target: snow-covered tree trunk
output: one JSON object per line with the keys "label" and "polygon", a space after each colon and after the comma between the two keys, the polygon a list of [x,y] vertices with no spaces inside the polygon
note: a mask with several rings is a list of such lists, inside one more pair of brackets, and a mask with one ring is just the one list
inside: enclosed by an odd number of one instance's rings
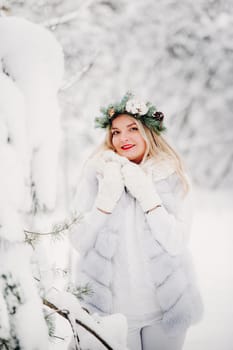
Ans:
{"label": "snow-covered tree trunk", "polygon": [[[0,77],[0,91],[2,99],[0,105],[1,112],[0,117],[1,142],[0,147],[0,162],[1,166],[0,183],[0,292],[0,347],[3,349],[46,349],[48,346],[48,333],[42,310],[42,303],[32,275],[30,262],[31,258],[31,253],[30,248],[25,245],[24,240],[23,221],[21,211],[23,207],[24,197],[24,176],[23,157],[20,157],[20,146],[24,146],[25,131],[23,127],[24,123],[24,103],[22,95],[10,78],[1,74]],[[28,329],[30,324],[31,330],[29,336]],[[17,124],[21,126],[15,131]]]}
{"label": "snow-covered tree trunk", "polygon": [[49,343],[48,329],[44,317],[42,300],[34,278],[31,264],[34,253],[31,247],[25,244],[24,227],[25,223],[24,219],[26,213],[41,210],[51,210],[55,207],[57,191],[57,176],[61,133],[59,117],[60,113],[57,98],[57,92],[61,82],[63,71],[63,57],[61,48],[55,39],[48,31],[41,27],[25,20],[12,17],[0,19],[0,132],[0,162],[1,166],[0,179],[0,323],[0,349],[39,349],[43,350],[48,349]]}

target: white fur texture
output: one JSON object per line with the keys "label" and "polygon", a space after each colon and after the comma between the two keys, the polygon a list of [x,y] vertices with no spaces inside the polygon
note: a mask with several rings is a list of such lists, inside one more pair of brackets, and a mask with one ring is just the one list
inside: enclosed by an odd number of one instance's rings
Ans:
{"label": "white fur texture", "polygon": [[[149,217],[143,211],[140,204],[126,188],[111,215],[101,214],[103,218],[101,225],[97,224],[96,230],[90,221],[77,226],[72,233],[72,241],[78,245],[78,240],[85,240],[85,233],[89,226],[92,232],[92,244],[86,245],[86,250],[81,252],[82,258],[77,271],[77,284],[89,282],[93,290],[93,295],[85,297],[84,305],[92,312],[97,311],[102,314],[112,314],[116,298],[123,301],[122,308],[126,307],[131,302],[129,294],[125,292],[125,285],[121,284],[128,279],[138,300],[133,311],[139,318],[138,307],[142,313],[146,301],[145,297],[145,277],[140,266],[149,267],[145,272],[150,279],[148,286],[153,285],[156,290],[157,299],[162,313],[162,323],[166,331],[170,334],[177,334],[182,331],[201,318],[202,312],[202,302],[196,284],[189,257],[188,245],[190,219],[189,210],[189,202],[182,197],[182,185],[174,170],[171,163],[148,160],[141,167],[145,173],[153,178],[153,185],[162,202],[162,211],[155,209]],[[95,160],[89,162],[85,178],[82,178],[82,190],[78,192],[82,199],[88,197],[87,201],[80,210],[92,212],[96,210],[94,206],[96,194],[98,193],[98,183],[96,179],[100,171]],[[106,242],[106,234],[110,236]],[[115,284],[115,276],[119,277]],[[140,235],[141,241],[137,240]]]}

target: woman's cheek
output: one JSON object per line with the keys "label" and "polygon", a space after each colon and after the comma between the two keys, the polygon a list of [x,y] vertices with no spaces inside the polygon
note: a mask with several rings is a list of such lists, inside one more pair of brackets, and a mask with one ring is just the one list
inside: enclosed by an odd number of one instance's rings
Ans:
{"label": "woman's cheek", "polygon": [[118,143],[115,137],[112,138],[112,143],[115,149],[116,149],[120,148],[118,147]]}

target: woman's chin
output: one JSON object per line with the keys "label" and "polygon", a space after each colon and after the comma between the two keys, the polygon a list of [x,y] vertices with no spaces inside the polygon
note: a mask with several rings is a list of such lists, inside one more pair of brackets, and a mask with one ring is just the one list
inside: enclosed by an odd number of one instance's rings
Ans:
{"label": "woman's chin", "polygon": [[127,158],[128,160],[137,164],[139,164],[142,160],[143,157],[128,156]]}
{"label": "woman's chin", "polygon": [[136,153],[132,150],[127,150],[129,151],[125,151],[122,153],[123,152],[118,152],[119,155],[124,157],[128,159],[128,160],[136,163],[140,163],[143,157],[143,155],[139,154],[134,154]]}

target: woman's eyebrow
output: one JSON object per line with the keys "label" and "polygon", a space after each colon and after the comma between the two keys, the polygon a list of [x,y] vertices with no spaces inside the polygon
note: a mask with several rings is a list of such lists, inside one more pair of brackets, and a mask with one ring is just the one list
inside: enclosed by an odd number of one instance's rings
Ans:
{"label": "woman's eyebrow", "polygon": [[129,127],[137,124],[134,122],[126,126]]}
{"label": "woman's eyebrow", "polygon": [[[136,125],[136,123],[134,122],[130,124],[125,127],[129,127],[135,125]],[[112,127],[111,130],[118,129],[117,127]]]}

